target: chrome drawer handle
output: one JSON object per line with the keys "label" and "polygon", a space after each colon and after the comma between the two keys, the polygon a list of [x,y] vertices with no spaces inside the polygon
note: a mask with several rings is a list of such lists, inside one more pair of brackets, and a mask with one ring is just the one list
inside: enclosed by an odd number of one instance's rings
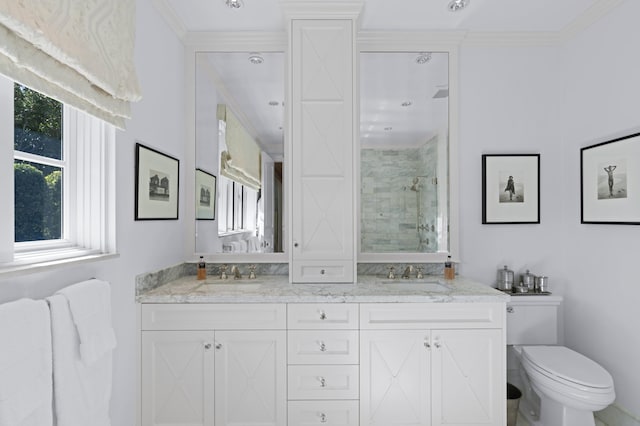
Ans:
{"label": "chrome drawer handle", "polygon": [[318,377],[319,383],[320,381],[320,386],[324,388],[325,386],[326,388],[326,381],[324,377]]}
{"label": "chrome drawer handle", "polygon": [[327,350],[326,346],[324,342],[320,342],[319,344],[321,353],[322,352],[325,352]]}

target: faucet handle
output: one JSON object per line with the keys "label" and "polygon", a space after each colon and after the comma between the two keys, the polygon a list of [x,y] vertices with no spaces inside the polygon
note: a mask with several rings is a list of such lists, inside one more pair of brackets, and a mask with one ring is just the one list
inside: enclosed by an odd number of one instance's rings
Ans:
{"label": "faucet handle", "polygon": [[424,277],[422,272],[424,268],[422,266],[418,266],[417,268],[416,266],[417,271],[416,278],[418,279],[422,279]]}
{"label": "faucet handle", "polygon": [[256,265],[254,264],[249,266],[249,274],[248,278],[251,279],[256,279],[256,273],[255,275]]}
{"label": "faucet handle", "polygon": [[395,272],[394,274],[395,267],[392,265],[390,265],[386,267],[389,270],[387,278],[390,279],[395,279]]}
{"label": "faucet handle", "polygon": [[227,272],[227,266],[226,264],[222,264],[219,268],[220,274],[220,279],[224,279],[223,280],[228,278],[227,275],[226,270]]}

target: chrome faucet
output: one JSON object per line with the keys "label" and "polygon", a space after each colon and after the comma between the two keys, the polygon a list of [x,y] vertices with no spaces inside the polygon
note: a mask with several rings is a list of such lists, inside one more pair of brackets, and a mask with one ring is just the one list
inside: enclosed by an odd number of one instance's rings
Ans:
{"label": "chrome faucet", "polygon": [[405,268],[403,275],[402,273],[402,277],[403,279],[407,279],[411,278],[411,273],[413,270],[413,266],[409,265]]}
{"label": "chrome faucet", "polygon": [[242,277],[240,270],[237,265],[233,265],[235,266],[232,266],[231,272],[233,275],[234,279],[241,279]]}
{"label": "chrome faucet", "polygon": [[251,279],[256,279],[256,273],[255,275],[256,265],[250,265],[249,268],[249,274],[248,278]]}
{"label": "chrome faucet", "polygon": [[226,270],[227,272],[227,266],[226,264],[222,264],[219,269],[220,273],[220,278],[221,280],[225,280],[228,278],[227,275]]}

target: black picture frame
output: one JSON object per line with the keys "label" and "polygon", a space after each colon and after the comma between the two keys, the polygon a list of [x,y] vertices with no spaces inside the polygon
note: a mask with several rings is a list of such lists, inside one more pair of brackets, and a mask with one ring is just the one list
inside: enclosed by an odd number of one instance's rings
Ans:
{"label": "black picture frame", "polygon": [[483,154],[482,159],[482,224],[540,224],[540,154]]}
{"label": "black picture frame", "polygon": [[640,168],[640,133],[635,133],[581,148],[580,153],[580,185],[581,207],[581,224],[640,225]]}
{"label": "black picture frame", "polygon": [[140,143],[136,143],[135,150],[135,220],[178,220],[179,195],[179,160],[175,158]]}
{"label": "black picture frame", "polygon": [[197,168],[195,176],[195,204],[196,220],[215,220],[216,212],[217,177],[216,176],[201,169]]}

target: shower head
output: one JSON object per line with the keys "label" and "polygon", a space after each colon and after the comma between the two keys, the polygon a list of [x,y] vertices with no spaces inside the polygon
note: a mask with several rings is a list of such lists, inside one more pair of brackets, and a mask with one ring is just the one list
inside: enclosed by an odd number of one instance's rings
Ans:
{"label": "shower head", "polygon": [[417,192],[420,190],[419,185],[419,178],[417,177],[416,176],[413,180],[413,182],[410,188],[410,190]]}

